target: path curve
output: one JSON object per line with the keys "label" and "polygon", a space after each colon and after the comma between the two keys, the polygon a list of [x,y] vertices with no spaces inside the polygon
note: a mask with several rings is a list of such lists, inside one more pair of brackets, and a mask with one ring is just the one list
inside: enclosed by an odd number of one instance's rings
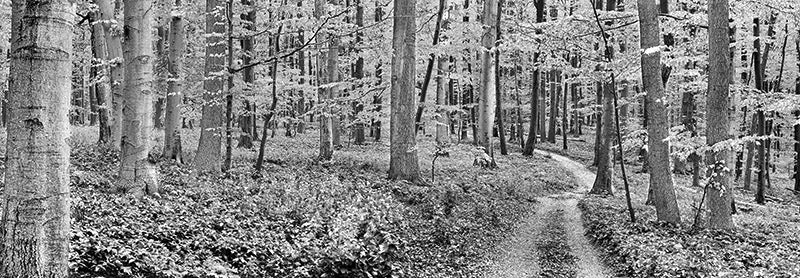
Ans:
{"label": "path curve", "polygon": [[570,253],[576,260],[576,277],[587,278],[603,278],[610,277],[609,272],[598,257],[597,252],[585,236],[581,213],[577,206],[579,198],[590,190],[594,180],[595,175],[580,163],[563,156],[540,150],[535,150],[538,154],[543,155],[555,161],[564,168],[573,174],[578,185],[574,191],[537,198],[536,212],[525,219],[516,227],[514,234],[500,244],[496,257],[490,262],[489,269],[482,276],[486,278],[497,278],[540,277],[544,266],[540,266],[537,244],[543,241],[541,232],[545,226],[547,216],[556,211],[563,211],[563,227],[566,232],[567,243],[570,248]]}

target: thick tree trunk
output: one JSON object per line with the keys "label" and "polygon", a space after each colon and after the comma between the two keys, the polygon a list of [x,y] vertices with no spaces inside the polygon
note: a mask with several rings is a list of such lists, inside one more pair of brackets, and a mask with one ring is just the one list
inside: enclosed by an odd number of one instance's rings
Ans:
{"label": "thick tree trunk", "polygon": [[61,0],[44,2],[36,1],[14,0],[12,4],[11,43],[8,55],[10,62],[7,121],[6,157],[3,202],[4,210],[0,224],[0,277],[43,277],[68,278],[69,244],[70,233],[69,154],[68,138],[72,63],[71,59],[75,12],[73,1]]}
{"label": "thick tree trunk", "polygon": [[491,156],[493,155],[492,138],[492,129],[494,125],[495,97],[495,72],[491,48],[495,47],[496,35],[497,13],[497,0],[485,0],[483,11],[483,25],[487,26],[484,30],[482,37],[481,61],[480,72],[480,93],[478,101],[478,129],[477,144],[485,149],[483,150]]}
{"label": "thick tree trunk", "polygon": [[[318,88],[318,94],[319,104],[323,107],[323,111],[319,114],[320,146],[318,159],[322,161],[328,161],[332,159],[334,147],[333,134],[333,123],[330,108],[329,108],[331,96],[332,88]],[[319,48],[317,58],[317,85],[322,86],[334,81],[336,65],[331,66],[327,63],[336,61],[338,57],[338,47],[332,41],[328,42],[329,39],[327,31],[321,30],[316,39]],[[325,0],[315,0],[314,16],[317,21],[321,20],[325,12]],[[330,72],[329,68],[334,68],[334,73]],[[325,45],[329,46],[326,51]],[[333,59],[328,58],[333,56]]]}
{"label": "thick tree trunk", "polygon": [[99,23],[102,20],[99,12],[95,11],[90,14],[92,25],[91,33],[93,61],[92,65],[95,75],[94,80],[95,102],[97,109],[97,113],[99,132],[99,136],[98,143],[105,144],[111,142],[111,120],[109,116],[111,93],[110,83],[106,81],[109,77],[109,67],[105,64],[108,59],[108,53],[103,25]]}
{"label": "thick tree trunk", "polygon": [[[615,112],[615,106],[614,104],[616,87],[614,83],[613,77],[603,85],[602,97],[603,103],[601,120],[602,124],[600,141],[595,143],[598,145],[596,158],[597,162],[597,169],[596,178],[590,193],[593,194],[605,194],[614,195],[613,178],[613,156],[611,152],[615,134],[613,128]],[[607,64],[614,60],[614,51],[612,46],[605,42],[604,45],[604,53]],[[613,11],[617,8],[616,1],[610,0],[607,3],[606,10]],[[605,36],[605,34],[600,35]]]}
{"label": "thick tree trunk", "polygon": [[222,155],[221,151],[222,143],[225,98],[224,91],[225,61],[226,46],[224,42],[224,35],[226,31],[225,21],[226,11],[224,0],[206,0],[206,41],[204,78],[204,86],[200,137],[194,163],[194,168],[200,172],[215,172],[221,170]]}
{"label": "thick tree trunk", "polygon": [[653,201],[656,208],[658,220],[679,224],[681,220],[672,178],[669,168],[670,161],[668,144],[665,140],[669,134],[666,104],[658,100],[666,97],[661,77],[661,55],[659,34],[660,30],[658,18],[658,8],[655,2],[646,0],[639,0],[638,5],[640,24],[640,38],[641,48],[644,52],[641,59],[643,84],[646,95],[650,117],[647,124],[648,142],[649,181],[654,195]]}
{"label": "thick tree trunk", "polygon": [[152,61],[154,57],[152,45],[153,41],[151,26],[153,19],[153,0],[126,0],[124,4],[125,38],[123,46],[125,65],[125,72],[124,83],[125,93],[123,113],[123,133],[121,145],[119,184],[119,189],[137,196],[144,194],[154,194],[158,192],[157,170],[148,159],[148,155],[151,148],[152,112],[152,98],[154,93],[152,89],[154,78]]}
{"label": "thick tree trunk", "polygon": [[102,21],[108,54],[107,59],[111,61],[110,66],[109,84],[111,84],[111,107],[113,111],[112,115],[111,136],[112,140],[111,145],[115,148],[119,149],[122,135],[122,122],[123,116],[122,112],[124,95],[123,91],[124,81],[124,71],[122,43],[122,25],[116,21],[115,11],[115,7],[112,3],[112,0],[98,0],[94,2],[98,5],[98,9]]}
{"label": "thick tree trunk", "polygon": [[[526,156],[529,156],[533,154],[536,140],[538,121],[539,123],[538,115],[539,103],[538,105],[539,97],[539,91],[540,70],[538,65],[540,53],[536,52],[534,55],[531,67],[533,67],[533,71],[531,83],[531,112],[528,136],[522,154]],[[546,5],[545,0],[536,0],[534,4],[536,9],[536,22],[540,23],[545,21],[544,13],[544,9]],[[539,29],[537,33],[542,33]]]}
{"label": "thick tree trunk", "polygon": [[598,152],[596,158],[597,162],[597,169],[596,178],[590,192],[591,194],[614,195],[613,180],[613,157],[611,153],[614,135],[613,125],[614,117],[614,104],[613,106],[614,94],[612,84],[608,83],[604,86],[603,93],[603,104],[602,108],[603,112],[601,118],[603,128],[601,129],[602,133],[599,141],[595,143],[598,147]]}
{"label": "thick tree trunk", "polygon": [[416,97],[414,93],[415,67],[415,45],[416,17],[415,0],[395,0],[394,5],[395,15],[393,29],[393,45],[391,91],[390,156],[389,179],[406,180],[416,184],[420,179],[415,133],[414,116],[416,105]]}
{"label": "thick tree trunk", "polygon": [[[183,58],[186,46],[184,24],[182,14],[176,13],[172,15],[170,24],[169,47],[167,69],[170,77],[167,82],[167,92],[165,113],[164,144],[164,149],[163,154],[164,158],[174,160],[180,163],[183,163],[182,152],[182,145],[180,128],[182,103],[183,99],[183,78],[179,71],[183,65]],[[181,8],[181,0],[175,0],[175,9]]]}
{"label": "thick tree trunk", "polygon": [[[707,122],[707,145],[711,147],[730,138],[729,131],[728,102],[731,76],[730,72],[731,62],[728,49],[730,41],[728,34],[729,14],[729,5],[728,0],[709,0],[708,8],[709,26],[709,73],[706,116]],[[734,225],[732,220],[731,213],[732,192],[730,186],[730,170],[732,165],[730,153],[727,148],[714,148],[706,156],[709,169],[707,173],[710,179],[706,194],[708,206],[707,215],[709,228],[727,230],[732,229]]]}

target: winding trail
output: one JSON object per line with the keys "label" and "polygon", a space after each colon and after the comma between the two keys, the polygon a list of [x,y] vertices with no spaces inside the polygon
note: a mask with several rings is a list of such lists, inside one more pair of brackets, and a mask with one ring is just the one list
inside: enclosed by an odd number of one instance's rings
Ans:
{"label": "winding trail", "polygon": [[[513,235],[500,244],[497,255],[490,263],[489,268],[483,277],[488,278],[566,277],[595,278],[601,278],[610,277],[609,272],[599,259],[596,251],[585,236],[585,230],[582,223],[581,212],[577,206],[580,196],[589,191],[593,183],[595,175],[579,163],[563,156],[536,149],[536,153],[546,156],[558,163],[575,177],[578,187],[573,191],[537,198],[537,205],[536,212],[525,219],[516,227]],[[561,259],[556,267],[552,266],[552,254],[542,254],[553,250],[546,248],[545,243],[563,239],[570,252]],[[567,233],[565,238],[561,235],[549,235],[549,226],[556,226]]]}

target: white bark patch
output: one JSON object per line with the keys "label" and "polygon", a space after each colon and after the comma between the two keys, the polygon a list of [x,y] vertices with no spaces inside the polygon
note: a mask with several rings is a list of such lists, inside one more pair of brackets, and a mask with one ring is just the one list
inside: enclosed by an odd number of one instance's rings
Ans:
{"label": "white bark patch", "polygon": [[666,46],[662,45],[658,46],[656,46],[645,49],[642,50],[644,55],[651,55],[662,51],[666,49]]}

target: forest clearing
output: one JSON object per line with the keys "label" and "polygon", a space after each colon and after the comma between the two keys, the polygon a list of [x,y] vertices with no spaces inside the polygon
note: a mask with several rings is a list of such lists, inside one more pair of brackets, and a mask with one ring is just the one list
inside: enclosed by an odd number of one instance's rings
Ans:
{"label": "forest clearing", "polygon": [[800,81],[800,2],[791,0],[229,0],[0,0],[0,48],[8,57],[1,60],[0,151],[0,278],[128,277],[133,278],[319,278],[720,277],[800,277]]}

